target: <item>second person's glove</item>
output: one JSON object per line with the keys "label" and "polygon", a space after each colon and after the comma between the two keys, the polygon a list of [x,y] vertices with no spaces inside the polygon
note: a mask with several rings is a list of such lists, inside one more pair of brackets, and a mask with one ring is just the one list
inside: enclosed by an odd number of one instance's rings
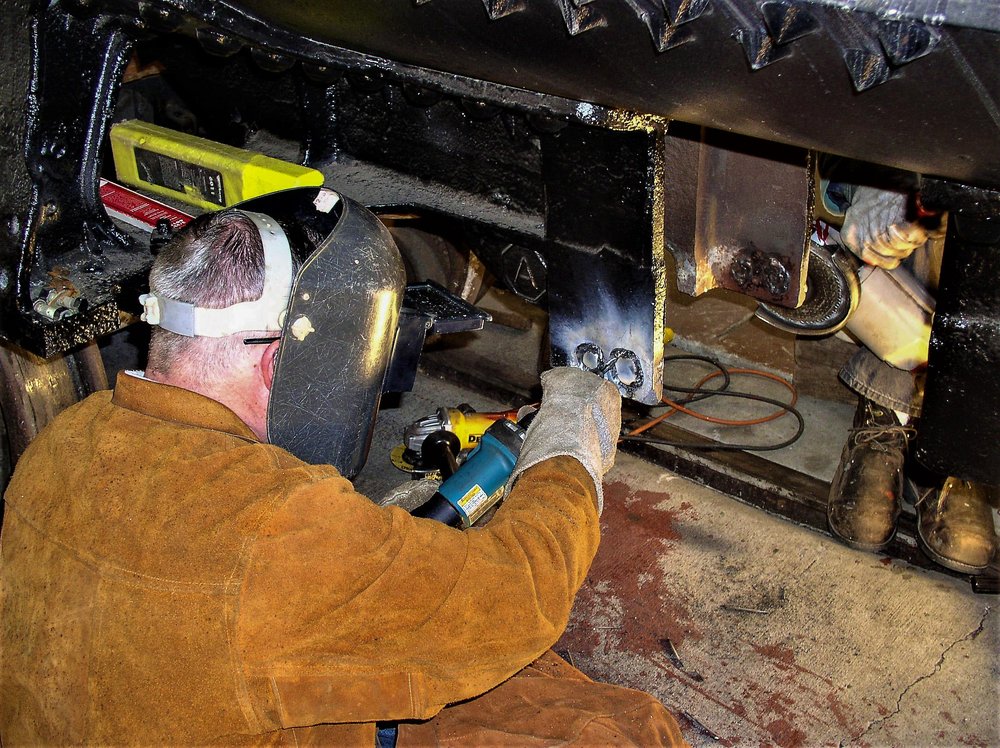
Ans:
{"label": "second person's glove", "polygon": [[906,193],[878,189],[866,186],[858,186],[855,191],[851,204],[846,211],[841,236],[848,248],[865,262],[889,270],[894,269],[917,248],[925,244],[928,238],[928,229],[918,221],[907,220],[908,197]]}

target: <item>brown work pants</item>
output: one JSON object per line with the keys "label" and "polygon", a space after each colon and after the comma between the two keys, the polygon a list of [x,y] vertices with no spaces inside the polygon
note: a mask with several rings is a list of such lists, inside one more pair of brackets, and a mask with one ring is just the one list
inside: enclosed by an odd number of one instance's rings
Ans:
{"label": "brown work pants", "polygon": [[510,679],[477,698],[447,707],[433,719],[424,722],[399,724],[398,748],[417,746],[521,746],[533,748],[543,746],[640,746],[644,748],[685,745],[676,721],[657,699],[643,692],[593,681],[550,650]]}

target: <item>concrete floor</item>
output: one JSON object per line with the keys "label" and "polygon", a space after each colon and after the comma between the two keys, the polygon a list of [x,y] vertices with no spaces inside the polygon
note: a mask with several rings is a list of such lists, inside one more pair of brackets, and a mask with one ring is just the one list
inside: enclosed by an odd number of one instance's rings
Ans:
{"label": "concrete floor", "polygon": [[602,547],[576,603],[568,630],[557,646],[591,677],[648,690],[685,719],[685,735],[694,745],[1000,745],[997,684],[1000,626],[995,597],[975,597],[966,582],[847,548],[822,535],[790,524],[623,454],[607,479]]}
{"label": "concrete floor", "polygon": [[[653,692],[677,715],[692,745],[1000,746],[1000,657],[997,597],[974,595],[965,580],[844,547],[823,533],[798,527],[623,453],[607,478],[602,545],[557,650],[591,677]],[[507,406],[445,382],[421,376],[413,392],[382,412],[368,465],[355,482],[360,490],[374,497],[407,478],[388,463],[388,451],[399,442],[403,425],[442,406],[467,402],[481,410]],[[805,408],[809,424],[830,423],[830,431],[818,427],[802,445],[798,466],[810,461],[822,472],[828,472],[846,432],[844,405],[815,401]]]}

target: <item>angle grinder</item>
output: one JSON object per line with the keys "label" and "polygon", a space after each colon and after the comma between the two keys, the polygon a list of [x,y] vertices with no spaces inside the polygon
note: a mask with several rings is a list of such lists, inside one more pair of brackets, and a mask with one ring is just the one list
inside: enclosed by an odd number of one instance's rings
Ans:
{"label": "angle grinder", "polygon": [[[466,403],[453,408],[440,408],[430,415],[420,418],[406,427],[403,432],[403,442],[391,451],[391,461],[397,468],[414,476],[432,477],[440,472],[442,458],[447,459],[447,453],[443,450],[444,442],[452,445],[450,451],[456,455],[476,447],[489,427],[501,419],[516,421],[518,410],[491,412],[476,412]],[[425,443],[433,434],[433,446],[429,445],[428,454],[424,454]],[[456,441],[453,445],[450,438],[441,436],[442,431],[452,435]]]}
{"label": "angle grinder", "polygon": [[[502,499],[507,482],[513,470],[525,438],[527,425],[534,416],[534,411],[517,423],[503,418],[496,420],[482,435],[477,445],[466,460],[445,478],[435,494],[426,502],[410,512],[415,516],[437,520],[454,527],[469,528]],[[425,440],[423,451],[436,450],[439,444],[448,444],[447,437],[440,439],[435,437],[449,432],[437,431]],[[454,454],[441,465],[442,474],[453,470]]]}

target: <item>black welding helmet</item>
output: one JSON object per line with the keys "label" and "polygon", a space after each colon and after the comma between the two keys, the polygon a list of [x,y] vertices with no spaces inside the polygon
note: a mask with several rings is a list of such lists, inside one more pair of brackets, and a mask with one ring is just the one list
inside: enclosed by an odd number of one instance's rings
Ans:
{"label": "black welding helmet", "polygon": [[142,297],[147,321],[183,335],[223,336],[246,330],[279,330],[281,334],[267,414],[267,439],[308,462],[332,464],[346,477],[354,477],[364,465],[394,344],[405,283],[404,267],[391,235],[371,211],[327,188],[296,188],[246,201],[235,206],[255,223],[265,244],[265,290],[258,300],[219,310],[205,309],[150,293]]}
{"label": "black welding helmet", "polygon": [[282,329],[267,414],[268,440],[308,462],[333,464],[347,478],[355,477],[365,463],[394,342],[405,284],[404,266],[392,237],[375,215],[363,206],[326,188],[299,188],[243,202],[237,207],[274,217],[286,234],[299,269],[294,277]]}

